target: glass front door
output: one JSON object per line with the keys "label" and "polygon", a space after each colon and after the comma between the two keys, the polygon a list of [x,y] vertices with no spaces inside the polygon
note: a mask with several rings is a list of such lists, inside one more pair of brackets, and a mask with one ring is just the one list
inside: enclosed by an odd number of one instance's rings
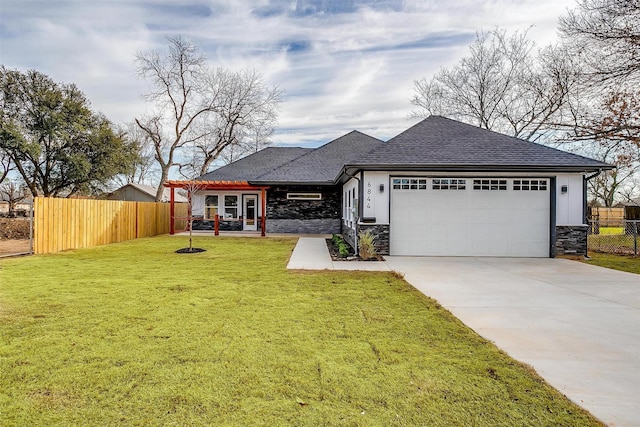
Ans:
{"label": "glass front door", "polygon": [[257,195],[243,195],[244,202],[243,211],[243,229],[250,231],[257,231]]}

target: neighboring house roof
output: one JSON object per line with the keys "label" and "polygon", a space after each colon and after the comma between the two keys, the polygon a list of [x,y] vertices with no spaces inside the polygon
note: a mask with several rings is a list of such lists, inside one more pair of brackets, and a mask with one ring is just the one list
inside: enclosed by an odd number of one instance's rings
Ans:
{"label": "neighboring house roof", "polygon": [[201,176],[196,179],[200,180],[221,181],[253,180],[312,150],[308,148],[294,147],[268,147],[266,148]]}
{"label": "neighboring house roof", "polygon": [[370,169],[396,170],[428,167],[432,169],[461,170],[484,170],[495,171],[514,170],[523,171],[528,170],[591,171],[614,168],[612,166],[599,161],[477,127],[439,116],[431,116],[403,132],[372,152],[349,164],[351,166]]}
{"label": "neighboring house roof", "polygon": [[[152,186],[148,185],[133,183],[129,183],[108,194],[107,197],[108,198],[116,199],[117,195],[127,188],[132,188],[154,199],[156,196],[157,188]],[[164,188],[161,202],[170,202],[170,188]],[[184,196],[178,193],[174,193],[175,201],[177,203],[185,203],[189,200]]]}
{"label": "neighboring house roof", "polygon": [[633,206],[640,206],[640,197],[632,199],[631,199],[627,201],[621,202],[616,205],[616,207]]}

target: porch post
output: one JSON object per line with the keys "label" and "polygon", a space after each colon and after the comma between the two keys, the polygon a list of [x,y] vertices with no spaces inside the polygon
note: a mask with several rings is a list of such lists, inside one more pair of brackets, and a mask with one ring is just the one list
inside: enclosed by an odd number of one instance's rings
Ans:
{"label": "porch post", "polygon": [[175,211],[175,204],[174,206],[175,200],[174,188],[172,185],[170,188],[170,235],[174,235],[175,233],[175,225],[174,221]]}
{"label": "porch post", "polygon": [[261,188],[261,214],[262,218],[261,225],[261,236],[264,237],[266,233],[266,192],[265,187]]}

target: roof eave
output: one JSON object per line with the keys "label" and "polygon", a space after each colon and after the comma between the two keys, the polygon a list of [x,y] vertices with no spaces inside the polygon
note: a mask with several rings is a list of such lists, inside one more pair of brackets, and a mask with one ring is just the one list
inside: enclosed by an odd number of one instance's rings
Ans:
{"label": "roof eave", "polygon": [[325,186],[329,186],[334,185],[334,181],[267,181],[249,180],[249,183],[253,185],[267,186],[288,185],[308,185]]}
{"label": "roof eave", "polygon": [[598,165],[498,165],[446,164],[355,164],[345,165],[342,172],[344,174],[349,172],[353,173],[359,170],[378,171],[426,171],[461,172],[534,172],[561,173],[565,172],[570,173],[587,173],[614,169],[615,166],[603,163]]}

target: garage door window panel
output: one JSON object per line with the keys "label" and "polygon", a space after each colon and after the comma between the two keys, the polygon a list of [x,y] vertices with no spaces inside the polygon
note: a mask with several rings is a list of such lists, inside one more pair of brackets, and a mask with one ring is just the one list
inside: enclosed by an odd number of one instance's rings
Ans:
{"label": "garage door window panel", "polygon": [[507,191],[507,180],[495,179],[473,179],[473,190],[490,191]]}
{"label": "garage door window panel", "polygon": [[392,188],[395,190],[427,190],[427,178],[411,177],[407,178],[394,178],[392,181]]}
{"label": "garage door window panel", "polygon": [[548,185],[548,181],[543,179],[542,180],[536,179],[530,180],[513,180],[513,191],[547,191]]}
{"label": "garage door window panel", "polygon": [[432,180],[432,190],[466,190],[466,179],[442,178],[437,178]]}

